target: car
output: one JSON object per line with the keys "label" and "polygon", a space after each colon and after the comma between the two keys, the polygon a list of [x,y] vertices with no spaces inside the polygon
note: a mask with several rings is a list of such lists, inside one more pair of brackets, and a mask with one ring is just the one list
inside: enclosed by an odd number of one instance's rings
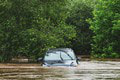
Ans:
{"label": "car", "polygon": [[54,49],[51,49],[46,52],[43,58],[38,58],[38,61],[41,62],[42,62],[42,66],[48,67],[55,66],[71,66],[76,67],[79,63],[79,58],[77,58],[74,52],[71,48],[58,48]]}

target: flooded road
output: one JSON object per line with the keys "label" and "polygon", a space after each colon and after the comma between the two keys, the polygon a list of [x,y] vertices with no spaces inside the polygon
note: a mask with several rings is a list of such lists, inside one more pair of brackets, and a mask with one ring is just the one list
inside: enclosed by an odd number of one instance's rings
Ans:
{"label": "flooded road", "polygon": [[108,61],[83,61],[77,66],[79,67],[48,67],[50,68],[46,67],[46,68],[40,66],[40,64],[0,64],[0,80],[120,80],[120,62]]}

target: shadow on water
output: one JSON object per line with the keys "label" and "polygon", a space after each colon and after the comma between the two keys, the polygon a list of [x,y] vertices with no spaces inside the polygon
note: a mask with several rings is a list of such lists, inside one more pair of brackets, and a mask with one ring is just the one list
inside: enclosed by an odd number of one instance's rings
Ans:
{"label": "shadow on water", "polygon": [[0,80],[120,80],[120,62],[101,61],[97,62],[99,61],[85,61],[83,62],[79,62],[81,63],[77,66],[79,67],[48,67],[50,68],[46,67],[47,68],[43,67],[42,67],[38,64],[0,64]]}

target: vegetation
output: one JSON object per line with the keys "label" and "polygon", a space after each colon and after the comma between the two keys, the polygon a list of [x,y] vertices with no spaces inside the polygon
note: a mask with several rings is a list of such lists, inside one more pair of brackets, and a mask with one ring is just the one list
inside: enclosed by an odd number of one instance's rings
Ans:
{"label": "vegetation", "polygon": [[93,9],[93,6],[89,5],[83,1],[81,0],[81,2],[77,2],[73,3],[75,4],[72,8],[70,15],[67,19],[66,22],[67,24],[72,25],[75,27],[76,33],[76,37],[71,41],[72,43],[71,42],[72,47],[75,51],[76,53],[81,54],[90,54],[91,49],[92,37],[93,34],[91,30],[89,29],[90,25],[87,20],[88,19],[92,18],[93,17],[92,13]]}
{"label": "vegetation", "polygon": [[93,12],[94,16],[92,21],[91,24],[91,29],[92,29],[94,33],[93,40],[94,41],[92,45],[93,51],[92,49],[92,54],[94,57],[98,57],[102,58],[100,57],[106,58],[106,57],[110,58],[108,57],[115,58],[119,58],[120,56],[120,39],[119,35],[120,31],[120,0],[108,0],[110,1],[104,0],[100,0],[100,1],[96,6]]}
{"label": "vegetation", "polygon": [[110,57],[115,58],[119,58],[120,56],[120,48],[119,50],[120,40],[119,34],[120,28],[120,0],[108,0],[110,1],[104,0],[73,0],[75,1],[67,0],[62,1],[60,0],[9,0],[0,0],[0,62],[10,61],[13,57],[17,57],[22,56],[29,58],[36,59],[44,54],[44,52],[50,48],[67,47],[73,48],[77,54],[88,54],[92,53],[93,58],[94,57],[103,58]]}
{"label": "vegetation", "polygon": [[1,0],[0,3],[0,26],[0,55],[1,53],[0,60],[3,61],[9,60],[13,57],[20,56],[25,56],[28,58],[32,58],[34,59],[41,56],[43,52],[47,50],[48,48],[52,48],[57,47],[64,46],[68,44],[70,39],[74,38],[76,36],[76,32],[73,26],[69,25],[65,23],[65,20],[68,14],[67,10],[68,10],[67,6],[66,5],[66,1],[63,1],[65,2],[59,0],[53,1],[45,0],[47,1],[41,0],[30,0],[32,1],[24,0]]}

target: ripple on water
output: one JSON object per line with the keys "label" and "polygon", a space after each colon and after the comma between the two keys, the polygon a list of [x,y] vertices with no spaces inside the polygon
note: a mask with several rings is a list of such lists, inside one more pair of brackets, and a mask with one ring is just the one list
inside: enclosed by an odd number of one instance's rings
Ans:
{"label": "ripple on water", "polygon": [[[83,62],[79,62],[81,63],[77,66],[79,67],[51,67],[47,68],[41,67],[40,66],[36,64],[27,66],[23,65],[21,63],[21,67],[17,67],[17,66],[19,64],[14,64],[16,67],[12,68],[0,68],[0,80],[120,80],[120,62],[101,61],[85,61]],[[8,67],[12,65],[8,64],[10,65],[4,65],[6,64],[2,65]],[[29,67],[29,66],[32,67],[34,68],[29,68]],[[24,68],[24,66],[26,67]],[[28,67],[27,69],[26,66],[27,67]]]}

